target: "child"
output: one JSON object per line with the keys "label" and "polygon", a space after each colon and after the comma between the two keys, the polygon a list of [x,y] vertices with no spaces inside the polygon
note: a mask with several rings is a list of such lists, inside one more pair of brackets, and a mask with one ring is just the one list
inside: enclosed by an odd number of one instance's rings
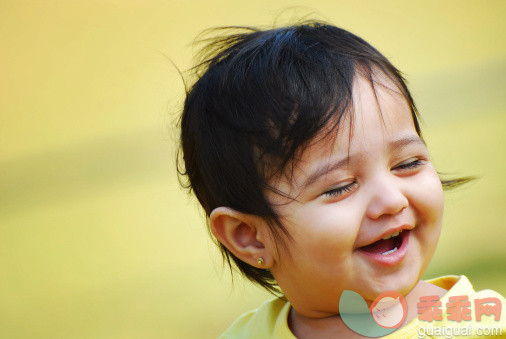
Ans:
{"label": "child", "polygon": [[[202,61],[195,69],[199,78],[187,94],[181,121],[181,147],[188,184],[209,217],[210,230],[229,265],[235,264],[245,277],[279,296],[240,318],[223,334],[222,338],[315,338],[360,336],[345,321],[340,299],[344,291],[355,291],[370,305],[382,292],[395,291],[405,298],[408,309],[401,327],[391,335],[402,337],[415,337],[436,323],[421,319],[420,304],[421,297],[432,296],[442,302],[443,315],[449,297],[464,295],[472,302],[478,297],[494,297],[503,302],[501,296],[491,291],[475,293],[466,277],[444,277],[428,281],[421,280],[435,250],[441,229],[443,210],[443,187],[454,187],[469,179],[441,181],[431,162],[419,127],[417,110],[401,74],[383,55],[362,39],[344,30],[325,23],[311,22],[304,24],[268,30],[244,28],[210,41],[202,53]],[[445,317],[438,326],[464,326],[470,323],[453,323]],[[473,308],[473,325],[477,324]]]}

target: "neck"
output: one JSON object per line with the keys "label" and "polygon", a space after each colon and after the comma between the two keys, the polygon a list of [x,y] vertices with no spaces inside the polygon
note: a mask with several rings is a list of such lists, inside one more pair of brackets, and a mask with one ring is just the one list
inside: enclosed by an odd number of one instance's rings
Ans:
{"label": "neck", "polygon": [[[334,338],[338,337],[355,338],[365,338],[351,330],[344,324],[339,314],[322,318],[310,318],[298,312],[292,307],[289,314],[288,321],[290,329],[295,336],[300,339],[309,338]],[[406,325],[417,316],[417,305],[421,296],[434,295],[442,296],[447,292],[446,290],[421,280],[415,286],[405,297],[408,310],[405,320],[400,328]]]}

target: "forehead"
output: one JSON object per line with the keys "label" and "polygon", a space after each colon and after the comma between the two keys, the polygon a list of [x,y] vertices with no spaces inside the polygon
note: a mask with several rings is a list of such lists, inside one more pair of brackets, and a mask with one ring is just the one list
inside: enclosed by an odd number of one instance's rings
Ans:
{"label": "forehead", "polygon": [[304,148],[300,150],[296,163],[292,166],[288,166],[291,173],[278,181],[278,187],[282,186],[284,192],[300,186],[311,173],[313,169],[320,166],[324,163],[329,163],[336,159],[342,159],[353,155],[357,157],[375,157],[389,143],[399,139],[408,138],[418,138],[410,106],[402,93],[395,84],[386,75],[374,76],[371,80],[361,76],[356,76],[353,85],[352,104],[337,125],[332,123]]}

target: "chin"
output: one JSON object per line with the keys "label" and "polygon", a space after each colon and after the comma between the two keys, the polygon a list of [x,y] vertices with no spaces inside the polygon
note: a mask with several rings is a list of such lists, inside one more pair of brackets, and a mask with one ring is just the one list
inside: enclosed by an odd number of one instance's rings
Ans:
{"label": "chin", "polygon": [[418,270],[413,270],[410,266],[408,271],[404,271],[402,270],[394,274],[387,277],[382,277],[378,279],[373,280],[374,284],[371,288],[370,294],[364,297],[370,300],[374,300],[380,294],[387,291],[394,291],[400,293],[404,295],[408,294],[416,285],[419,281],[422,273]]}

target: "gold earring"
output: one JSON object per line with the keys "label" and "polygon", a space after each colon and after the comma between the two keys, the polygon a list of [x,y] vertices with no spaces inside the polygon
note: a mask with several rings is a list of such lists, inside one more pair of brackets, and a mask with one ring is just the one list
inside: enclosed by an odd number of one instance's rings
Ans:
{"label": "gold earring", "polygon": [[264,261],[265,260],[261,257],[259,257],[258,259],[257,257],[257,262],[259,265],[263,265]]}

